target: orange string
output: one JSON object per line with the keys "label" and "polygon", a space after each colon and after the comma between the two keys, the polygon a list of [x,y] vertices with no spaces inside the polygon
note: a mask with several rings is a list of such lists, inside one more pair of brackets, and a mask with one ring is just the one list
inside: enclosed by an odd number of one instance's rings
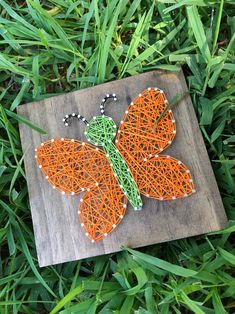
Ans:
{"label": "orange string", "polygon": [[156,130],[154,127],[156,121],[167,106],[168,102],[163,91],[156,88],[151,88],[145,90],[134,99],[125,113],[117,135],[117,147],[126,161],[131,171],[141,193],[147,196],[162,200],[173,200],[177,198],[186,197],[195,192],[193,180],[190,172],[182,162],[172,157],[159,154],[171,144],[176,134],[176,126],[173,114],[170,109],[165,113],[156,126]]}

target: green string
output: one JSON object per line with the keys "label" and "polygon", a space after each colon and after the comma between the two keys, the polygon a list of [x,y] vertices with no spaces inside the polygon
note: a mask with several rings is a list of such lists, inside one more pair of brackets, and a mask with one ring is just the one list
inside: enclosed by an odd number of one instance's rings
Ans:
{"label": "green string", "polygon": [[129,168],[116,146],[112,142],[116,135],[117,126],[111,117],[103,116],[95,116],[88,124],[84,133],[88,141],[96,146],[102,146],[106,154],[108,160],[116,177],[120,187],[128,199],[135,210],[140,210],[143,204],[141,198],[138,188]]}

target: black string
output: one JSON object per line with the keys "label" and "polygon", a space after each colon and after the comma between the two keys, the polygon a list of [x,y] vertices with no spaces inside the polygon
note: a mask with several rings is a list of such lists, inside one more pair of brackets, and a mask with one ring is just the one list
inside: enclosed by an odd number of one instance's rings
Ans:
{"label": "black string", "polygon": [[115,102],[117,99],[116,94],[106,94],[104,98],[102,100],[100,107],[100,111],[102,115],[105,115],[105,104],[108,99],[113,99]]}
{"label": "black string", "polygon": [[63,119],[64,124],[65,126],[69,126],[69,120],[72,118],[76,118],[80,120],[86,124],[87,125],[89,125],[88,121],[81,115],[74,113],[70,114],[67,114]]}
{"label": "black string", "polygon": [[[64,124],[65,126],[69,126],[69,120],[72,118],[76,118],[80,120],[86,124],[87,125],[89,125],[88,121],[81,115],[74,113],[70,114],[67,114],[63,119]],[[105,115],[105,103],[106,103],[108,99],[113,99],[115,102],[117,99],[116,94],[106,94],[102,100],[100,107],[100,111],[102,115]]]}

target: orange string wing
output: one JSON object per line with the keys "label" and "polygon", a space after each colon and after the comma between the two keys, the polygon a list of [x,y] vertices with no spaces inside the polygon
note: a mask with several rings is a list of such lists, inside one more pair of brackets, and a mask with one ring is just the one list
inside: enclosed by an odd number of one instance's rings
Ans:
{"label": "orange string wing", "polygon": [[172,200],[183,197],[186,197],[190,195],[194,192],[194,186],[190,171],[187,168],[182,162],[168,155],[155,155],[155,156],[146,160],[139,160],[137,167],[134,169],[132,171],[133,176],[136,181],[141,193],[149,197],[155,198],[159,200]]}
{"label": "orange string wing", "polygon": [[164,92],[156,88],[149,88],[137,96],[132,102],[125,113],[118,132],[116,143],[119,150],[126,161],[131,171],[139,189],[142,194],[161,200],[169,200],[187,196],[191,194],[195,191],[191,174],[184,164],[172,157],[159,154],[171,144],[176,134],[176,127],[174,117],[171,110],[167,110],[165,114],[162,116],[157,125],[155,125],[156,120],[160,117],[168,104]]}
{"label": "orange string wing", "polygon": [[73,139],[53,139],[41,144],[36,150],[36,154],[35,156],[39,167],[45,175],[47,180],[51,183],[53,187],[59,190],[64,194],[77,194],[83,191],[94,187],[97,182],[99,184],[105,180],[105,174],[112,175],[112,170],[104,153],[100,150],[89,144],[80,142]]}
{"label": "orange string wing", "polygon": [[117,146],[125,158],[127,153],[131,153],[134,159],[137,160],[152,157],[150,156],[161,152],[169,146],[174,138],[176,133],[176,126],[172,111],[168,110],[158,123],[155,132],[154,130],[154,126],[157,119],[165,109],[168,103],[164,94],[161,90],[152,88],[143,92],[133,100],[124,115],[119,128],[117,138]]}
{"label": "orange string wing", "polygon": [[89,237],[92,242],[103,239],[105,237],[114,230],[124,217],[127,205],[127,199],[123,193],[116,180],[114,176],[106,176],[106,184],[101,185],[93,189],[89,192],[86,192],[82,199],[81,198],[80,208],[78,212],[80,214],[81,224],[85,230],[85,234]]}
{"label": "orange string wing", "polygon": [[89,144],[80,142],[73,139],[53,139],[44,143],[37,148],[35,157],[39,166],[45,175],[47,180],[52,184],[53,188],[60,190],[64,194],[77,194],[81,192],[86,191],[81,200],[78,211],[82,225],[87,236],[93,241],[101,239],[113,230],[123,217],[125,213],[127,199],[120,188],[109,163],[103,151]]}

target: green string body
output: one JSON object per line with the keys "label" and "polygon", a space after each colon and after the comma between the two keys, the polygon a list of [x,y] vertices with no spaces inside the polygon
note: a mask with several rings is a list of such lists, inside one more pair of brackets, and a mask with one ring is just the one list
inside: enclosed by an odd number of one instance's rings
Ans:
{"label": "green string body", "polygon": [[115,123],[112,118],[104,115],[93,117],[87,126],[84,134],[87,138],[88,141],[96,146],[102,146],[106,154],[108,160],[111,166],[115,176],[122,190],[135,210],[140,210],[143,204],[141,198],[138,188],[129,168],[116,146],[112,142],[116,135],[116,131],[117,127]]}

